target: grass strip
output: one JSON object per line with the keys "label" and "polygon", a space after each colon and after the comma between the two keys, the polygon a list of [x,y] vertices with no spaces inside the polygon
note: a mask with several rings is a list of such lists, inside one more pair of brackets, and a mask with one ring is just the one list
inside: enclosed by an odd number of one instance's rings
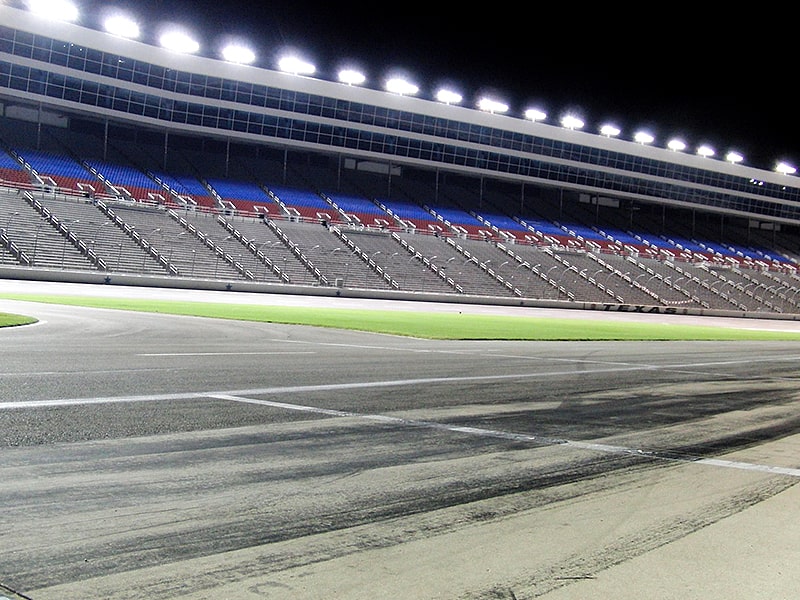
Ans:
{"label": "grass strip", "polygon": [[0,328],[5,327],[17,326],[31,324],[37,322],[37,319],[31,317],[20,315],[5,313],[0,313]]}
{"label": "grass strip", "polygon": [[16,295],[1,295],[9,299],[100,308],[199,317],[335,328],[432,339],[475,340],[587,341],[592,340],[618,341],[631,340],[676,341],[718,341],[761,340],[800,341],[800,332],[789,332],[706,326],[590,319],[564,319],[521,316],[481,315],[458,312],[391,311],[274,306],[263,305],[111,298],[80,296]]}

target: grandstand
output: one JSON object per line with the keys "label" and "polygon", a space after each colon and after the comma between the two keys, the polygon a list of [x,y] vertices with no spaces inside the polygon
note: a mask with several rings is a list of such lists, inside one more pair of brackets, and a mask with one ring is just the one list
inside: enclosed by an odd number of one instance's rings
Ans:
{"label": "grandstand", "polygon": [[[148,277],[166,281],[232,281],[263,285],[264,291],[328,287],[384,297],[389,294],[501,302],[631,305],[783,315],[800,313],[800,185],[794,177],[548,125],[309,78],[295,78],[252,66],[244,78],[216,59],[194,56],[178,62],[165,50],[141,43],[125,44],[113,36],[73,24],[48,24],[23,11],[3,4],[0,31],[0,115],[0,267],[20,278],[25,273],[104,273],[111,277]],[[221,100],[218,82],[232,95]]]}

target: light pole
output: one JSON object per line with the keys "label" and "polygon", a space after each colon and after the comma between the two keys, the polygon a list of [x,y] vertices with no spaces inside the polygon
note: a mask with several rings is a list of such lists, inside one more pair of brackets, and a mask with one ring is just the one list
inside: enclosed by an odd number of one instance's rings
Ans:
{"label": "light pole", "polygon": [[[564,278],[568,272],[573,269],[570,267],[565,267],[559,276],[558,280],[557,291],[557,300],[561,292],[561,288],[563,287],[563,282]],[[577,272],[577,269],[574,270]]]}
{"label": "light pole", "polygon": [[[548,283],[552,287],[551,281],[553,281],[551,275],[550,275],[552,271],[560,267],[559,266],[558,264],[552,266],[546,271],[545,276]],[[550,288],[548,286],[546,297],[549,297],[549,292]],[[556,286],[556,300],[558,297],[558,290]]]}
{"label": "light pole", "polygon": [[64,242],[62,246],[61,268],[64,269],[65,263],[66,248],[66,244],[69,240],[70,228],[66,225],[80,222],[79,218],[71,221],[62,221],[61,223],[66,230],[64,237]]}
{"label": "light pole", "polygon": [[35,265],[36,260],[36,256],[38,244],[38,239],[40,231],[42,227],[46,222],[41,220],[37,227],[34,239],[33,253],[31,259]]}
{"label": "light pole", "polygon": [[5,229],[3,230],[7,237],[12,222],[14,218],[15,217],[19,215],[19,212],[15,212],[11,214],[7,220]]}
{"label": "light pole", "polygon": [[[793,293],[791,297],[791,303],[794,307],[796,313],[797,306],[796,299],[795,299],[798,293],[800,293],[800,288],[796,288]],[[787,297],[786,302],[790,302],[788,295]]]}

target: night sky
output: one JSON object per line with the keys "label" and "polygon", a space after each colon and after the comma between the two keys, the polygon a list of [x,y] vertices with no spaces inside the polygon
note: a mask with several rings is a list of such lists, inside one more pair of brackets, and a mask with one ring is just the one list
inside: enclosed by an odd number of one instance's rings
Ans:
{"label": "night sky", "polygon": [[585,131],[595,131],[605,121],[614,121],[629,140],[637,129],[647,129],[662,148],[671,137],[681,137],[693,149],[706,142],[722,157],[730,148],[741,152],[749,165],[771,170],[779,159],[797,166],[800,156],[795,92],[796,60],[790,52],[794,22],[770,9],[769,13],[750,7],[717,11],[712,15],[680,5],[586,6],[571,3],[485,4],[421,2],[369,3],[286,1],[240,1],[128,0],[116,2],[79,2],[84,12],[97,12],[113,3],[146,23],[143,34],[154,38],[153,23],[182,24],[201,41],[201,53],[213,54],[223,36],[236,36],[251,42],[258,56],[258,64],[273,69],[281,53],[294,48],[318,68],[316,76],[332,79],[345,59],[361,67],[368,78],[367,87],[381,88],[388,73],[401,68],[420,88],[420,97],[431,97],[435,89],[446,82],[462,93],[465,105],[473,105],[484,92],[509,105],[509,114],[519,115],[534,105],[546,111],[551,124],[565,111],[577,112],[586,122]]}

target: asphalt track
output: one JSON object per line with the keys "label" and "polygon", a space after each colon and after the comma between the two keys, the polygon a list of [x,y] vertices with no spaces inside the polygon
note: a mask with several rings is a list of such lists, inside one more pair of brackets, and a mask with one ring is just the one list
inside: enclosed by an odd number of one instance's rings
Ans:
{"label": "asphalt track", "polygon": [[[34,326],[0,329],[0,583],[0,599],[16,592],[33,599],[379,599],[613,598],[794,599],[800,586],[800,487],[800,344],[775,342],[585,342],[466,342],[436,341],[315,328],[156,315],[0,300],[0,310],[39,317]],[[2,281],[2,291],[184,296],[193,292]],[[386,308],[400,304],[269,295],[258,301]],[[549,314],[553,311],[441,304],[420,306],[427,309]],[[250,294],[197,293],[193,297],[252,302]],[[798,328],[798,323],[748,320],[741,327]],[[641,318],[566,311],[560,317]]]}

